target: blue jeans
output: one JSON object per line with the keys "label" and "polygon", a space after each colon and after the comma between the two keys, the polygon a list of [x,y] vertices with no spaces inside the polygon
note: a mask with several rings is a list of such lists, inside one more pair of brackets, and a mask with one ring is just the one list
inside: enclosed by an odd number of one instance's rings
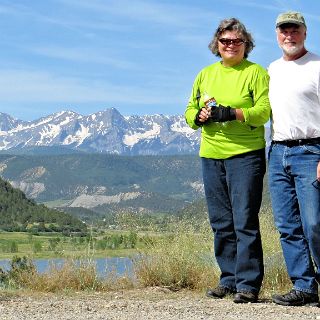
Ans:
{"label": "blue jeans", "polygon": [[235,289],[239,292],[248,292],[258,293],[260,289],[264,273],[262,249],[258,215],[262,199],[263,177],[265,173],[265,149],[255,151],[225,159],[214,159],[202,158],[202,162],[203,178],[206,198],[208,207],[209,219],[214,235],[214,250],[216,259],[221,272],[220,281],[220,285],[231,289]]}
{"label": "blue jeans", "polygon": [[294,287],[297,290],[312,293],[317,293],[318,289],[317,278],[319,282],[320,269],[320,184],[316,179],[316,170],[320,157],[320,145],[306,145],[291,147],[278,144],[273,144],[269,152],[269,185],[275,222],[276,226],[280,233],[280,240],[288,272]]}

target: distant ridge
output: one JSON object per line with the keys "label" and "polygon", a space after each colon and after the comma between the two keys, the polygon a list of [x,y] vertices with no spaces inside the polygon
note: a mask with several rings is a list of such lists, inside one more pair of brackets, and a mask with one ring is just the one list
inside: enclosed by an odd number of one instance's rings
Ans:
{"label": "distant ridge", "polygon": [[105,154],[97,154],[79,153],[81,154],[35,155],[18,155],[0,154],[0,175],[15,187],[20,189],[29,197],[38,202],[43,202],[52,207],[58,208],[68,207],[73,208],[82,207],[89,211],[82,211],[81,217],[87,216],[91,210],[103,215],[117,212],[150,213],[174,213],[195,198],[203,196],[201,177],[200,158],[196,155],[166,156],[125,156]]}

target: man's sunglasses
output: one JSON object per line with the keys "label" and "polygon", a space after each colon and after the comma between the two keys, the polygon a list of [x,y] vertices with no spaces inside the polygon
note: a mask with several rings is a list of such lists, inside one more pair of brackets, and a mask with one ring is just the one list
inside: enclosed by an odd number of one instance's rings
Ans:
{"label": "man's sunglasses", "polygon": [[236,46],[239,46],[245,43],[245,41],[244,40],[239,38],[235,39],[231,39],[221,38],[218,40],[222,45],[229,46],[232,44]]}

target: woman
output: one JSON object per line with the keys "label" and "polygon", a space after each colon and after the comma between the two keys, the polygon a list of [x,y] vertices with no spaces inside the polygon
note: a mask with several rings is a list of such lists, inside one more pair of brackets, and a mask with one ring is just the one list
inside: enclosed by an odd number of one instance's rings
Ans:
{"label": "woman", "polygon": [[202,69],[195,79],[191,96],[185,114],[187,123],[194,129],[201,127],[202,133],[201,137],[200,154],[202,161],[203,178],[210,222],[214,235],[214,249],[217,262],[221,271],[220,282],[216,288],[207,290],[207,296],[215,298],[222,298],[230,294],[234,294],[234,303],[244,303],[257,301],[264,273],[261,239],[258,216],[262,199],[263,177],[265,173],[265,153],[264,124],[268,121],[270,114],[270,107],[268,97],[268,76],[266,70],[260,66],[246,59],[254,46],[253,40],[250,34],[239,20],[232,18],[221,21],[209,46],[214,55],[221,57],[221,61],[217,62]]}

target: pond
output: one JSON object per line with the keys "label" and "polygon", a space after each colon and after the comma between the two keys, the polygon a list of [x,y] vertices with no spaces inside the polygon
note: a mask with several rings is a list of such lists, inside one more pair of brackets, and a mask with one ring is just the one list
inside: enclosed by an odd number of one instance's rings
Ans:
{"label": "pond", "polygon": [[[94,258],[90,259],[96,266],[96,271],[98,276],[102,278],[106,276],[108,273],[113,272],[118,276],[128,275],[133,277],[133,263],[131,258],[125,257],[109,257],[105,258]],[[33,262],[36,268],[39,273],[43,273],[49,270],[50,266],[54,265],[58,267],[63,265],[66,259],[60,258],[56,258],[54,259],[33,259]],[[0,267],[6,270],[10,270],[10,260],[0,260]],[[86,261],[85,259],[81,261]]]}

